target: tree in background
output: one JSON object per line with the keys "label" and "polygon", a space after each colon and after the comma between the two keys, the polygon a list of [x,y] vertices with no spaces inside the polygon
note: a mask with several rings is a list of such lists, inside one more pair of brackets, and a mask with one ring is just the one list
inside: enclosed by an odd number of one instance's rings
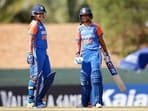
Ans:
{"label": "tree in background", "polygon": [[47,22],[50,23],[58,23],[73,22],[77,22],[78,20],[78,12],[80,8],[81,5],[85,4],[85,0],[30,0],[26,2],[26,0],[0,0],[0,7],[1,13],[0,18],[0,22],[6,23],[11,22],[11,23],[18,22],[25,23],[30,21],[30,19],[31,9],[33,5],[38,3],[42,4],[46,7],[47,13]]}
{"label": "tree in background", "polygon": [[103,0],[105,1],[99,0],[93,0],[93,2],[92,2],[88,0],[88,2],[93,9],[94,13],[95,21],[100,22],[101,24],[104,28],[105,32],[105,36],[108,37],[108,43],[111,47],[115,53],[119,53],[123,55],[126,55],[127,53],[137,49],[139,49],[142,44],[147,44],[148,42],[148,31],[146,27],[145,26],[146,21],[148,21],[148,12],[147,14],[148,6],[148,1],[146,0]]}
{"label": "tree in background", "polygon": [[148,45],[148,26],[146,27],[145,25],[147,21],[148,24],[148,12],[147,14],[148,6],[148,0],[27,0],[29,1],[23,0],[0,0],[0,8],[1,12],[0,17],[0,22],[3,23],[10,23],[15,22],[28,23],[30,20],[31,9],[33,5],[37,3],[41,3],[46,6],[47,14],[47,22],[50,23],[59,23],[74,22],[78,22],[79,20],[78,16],[79,12],[79,9],[83,6],[87,6],[89,5],[92,9],[94,16],[94,21],[100,23],[103,28],[105,32],[105,37],[107,37],[107,42],[108,44],[111,48],[111,52],[113,52],[122,55],[122,56],[127,54],[130,52],[140,48],[142,44],[143,45]]}

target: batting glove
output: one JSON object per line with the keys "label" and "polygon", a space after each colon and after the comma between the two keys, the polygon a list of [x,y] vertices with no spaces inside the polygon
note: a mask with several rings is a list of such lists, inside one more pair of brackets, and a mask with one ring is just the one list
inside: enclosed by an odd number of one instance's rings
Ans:
{"label": "batting glove", "polygon": [[74,63],[77,64],[82,64],[83,60],[83,59],[80,55],[79,57],[75,57],[74,59]]}
{"label": "batting glove", "polygon": [[27,63],[30,64],[34,64],[34,57],[32,53],[27,53]]}

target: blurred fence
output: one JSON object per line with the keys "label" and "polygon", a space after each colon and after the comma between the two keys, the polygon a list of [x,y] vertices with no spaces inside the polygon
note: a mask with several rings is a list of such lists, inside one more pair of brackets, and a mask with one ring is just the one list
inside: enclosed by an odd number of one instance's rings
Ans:
{"label": "blurred fence", "polygon": [[[29,76],[29,69],[0,69],[0,86],[26,86],[28,82]],[[63,68],[59,69],[53,69],[57,72],[54,83],[56,85],[79,85],[79,69],[75,68],[71,68],[66,69],[66,68],[61,69]],[[148,69],[146,69],[139,73],[133,71],[119,70],[118,68],[118,71],[120,75],[126,83],[137,83],[135,84],[141,83],[139,84],[147,83],[148,73],[147,75]],[[103,68],[105,69],[102,69],[102,72],[104,83],[113,83],[111,76],[107,69]]]}
{"label": "blurred fence", "polygon": [[[102,69],[104,80],[104,88],[103,99],[105,106],[148,106],[148,85],[147,80],[148,76],[147,74],[148,70],[147,69],[143,71],[140,73],[131,72],[122,70],[118,70],[125,83],[126,83],[127,89],[125,92],[120,92],[116,85],[114,83],[111,78],[111,76],[107,70],[106,69]],[[75,107],[81,104],[80,84],[79,79],[79,69],[55,69],[56,73],[57,72],[54,84],[49,91],[47,95],[48,100],[47,101],[47,105],[51,107],[57,106],[60,107],[71,107],[69,106]],[[19,106],[25,106],[27,102],[27,85],[29,76],[28,69],[17,70],[11,69],[7,70],[1,69],[0,72],[0,106],[10,107]]]}

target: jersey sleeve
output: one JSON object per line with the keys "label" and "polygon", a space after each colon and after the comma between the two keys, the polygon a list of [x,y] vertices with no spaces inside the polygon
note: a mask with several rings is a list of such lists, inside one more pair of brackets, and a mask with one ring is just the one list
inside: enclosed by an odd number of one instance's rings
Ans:
{"label": "jersey sleeve", "polygon": [[32,35],[36,35],[37,31],[37,22],[36,21],[32,21],[30,24],[29,28],[28,33]]}
{"label": "jersey sleeve", "polygon": [[97,35],[100,37],[103,35],[103,31],[100,25],[97,25],[96,28]]}

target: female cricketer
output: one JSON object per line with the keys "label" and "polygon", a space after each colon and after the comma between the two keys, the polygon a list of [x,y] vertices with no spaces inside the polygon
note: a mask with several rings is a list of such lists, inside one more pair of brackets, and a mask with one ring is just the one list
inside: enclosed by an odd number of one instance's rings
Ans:
{"label": "female cricketer", "polygon": [[78,28],[76,35],[77,47],[76,48],[76,58],[82,57],[83,59],[82,64],[81,62],[80,81],[81,85],[82,101],[82,105],[83,107],[87,107],[90,105],[94,107],[98,107],[98,108],[103,106],[103,102],[102,98],[103,94],[103,86],[101,70],[102,57],[101,54],[101,47],[105,53],[107,58],[110,59],[105,43],[103,37],[103,32],[100,26],[92,22],[93,15],[90,8],[88,7],[84,7],[82,8],[81,8],[79,13],[80,25]]}
{"label": "female cricketer", "polygon": [[44,6],[39,4],[37,4],[33,6],[32,11],[32,20],[29,26],[28,34],[27,55],[27,63],[30,64],[30,79],[28,85],[28,102],[27,106],[30,107],[35,107],[33,106],[40,108],[46,107],[46,105],[43,101],[43,99],[49,88],[54,80],[55,72],[51,72],[51,67],[49,59],[47,53],[47,32],[43,23],[43,18],[44,20],[46,11]]}

